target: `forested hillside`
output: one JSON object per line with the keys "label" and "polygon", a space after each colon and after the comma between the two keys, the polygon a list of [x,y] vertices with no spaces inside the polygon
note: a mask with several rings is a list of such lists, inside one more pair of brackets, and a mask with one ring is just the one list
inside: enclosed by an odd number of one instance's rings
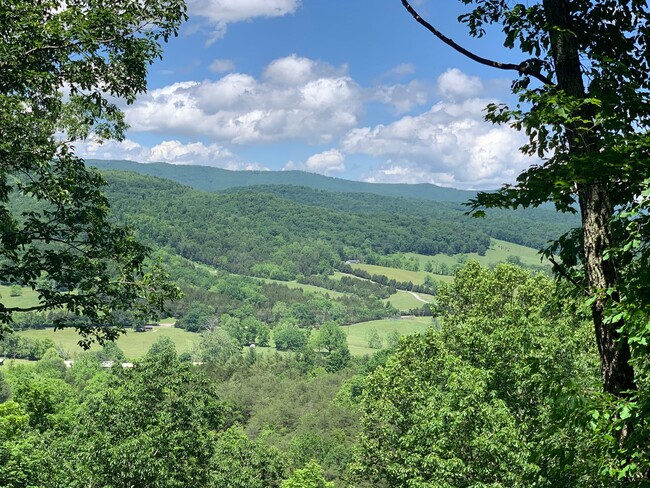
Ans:
{"label": "forested hillside", "polygon": [[382,214],[388,216],[416,216],[434,220],[459,222],[474,229],[482,230],[492,237],[538,249],[546,246],[549,241],[558,237],[579,224],[579,219],[574,214],[561,214],[548,207],[543,208],[510,210],[498,209],[491,210],[484,218],[477,218],[466,215],[468,209],[464,202],[429,201],[412,195],[396,197],[385,196],[374,193],[348,193],[324,191],[303,186],[287,185],[261,185],[250,187],[229,189],[226,193],[251,192],[272,194],[302,204],[358,214]]}
{"label": "forested hillside", "polygon": [[429,255],[440,253],[451,254],[468,252],[485,253],[489,245],[489,236],[465,219],[455,222],[453,218],[440,219],[427,214],[410,215],[407,209],[399,213],[390,213],[380,208],[375,213],[359,213],[306,205],[268,193],[246,190],[225,194],[206,193],[166,180],[126,172],[107,172],[108,194],[116,218],[135,227],[143,238],[159,246],[168,246],[183,257],[218,267],[234,273],[292,280],[299,275],[328,274],[342,261],[362,258],[366,252],[385,254],[399,252],[416,252]]}
{"label": "forested hillside", "polygon": [[143,237],[158,245],[169,246],[186,258],[212,265],[237,273],[285,279],[292,279],[299,275],[330,273],[340,260],[362,259],[369,253],[387,254],[399,252],[413,252],[427,255],[475,252],[483,255],[489,246],[489,236],[533,247],[542,247],[551,239],[556,238],[571,228],[572,218],[560,219],[549,210],[539,209],[534,212],[495,212],[483,220],[467,217],[461,205],[402,198],[385,197],[373,194],[334,193],[287,185],[240,188],[221,194],[201,192],[171,181],[125,172],[108,171],[109,195],[115,215],[139,230]]}

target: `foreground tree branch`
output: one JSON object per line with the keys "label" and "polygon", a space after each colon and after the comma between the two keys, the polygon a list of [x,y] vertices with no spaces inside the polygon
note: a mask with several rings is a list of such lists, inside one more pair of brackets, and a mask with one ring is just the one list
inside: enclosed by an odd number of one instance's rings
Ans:
{"label": "foreground tree branch", "polygon": [[540,81],[546,85],[554,85],[553,81],[537,71],[530,68],[527,62],[523,62],[518,64],[508,63],[503,63],[478,56],[470,51],[461,46],[454,41],[443,34],[437,29],[418,14],[408,1],[401,0],[403,5],[416,21],[422,25],[440,40],[458,52],[478,63],[498,69],[515,71],[523,75],[530,76]]}

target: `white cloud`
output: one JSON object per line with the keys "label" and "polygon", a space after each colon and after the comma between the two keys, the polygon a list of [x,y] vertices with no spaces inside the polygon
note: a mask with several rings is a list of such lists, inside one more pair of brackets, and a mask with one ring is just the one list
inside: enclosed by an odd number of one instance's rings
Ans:
{"label": "white cloud", "polygon": [[406,84],[384,85],[378,86],[374,91],[371,98],[393,107],[395,113],[400,114],[406,113],[412,110],[416,107],[421,106],[430,101],[434,89],[431,85],[415,80]]}
{"label": "white cloud", "polygon": [[267,67],[264,72],[265,79],[281,84],[292,85],[297,85],[304,84],[313,78],[315,62],[310,59],[299,57],[294,54],[290,56],[274,60]]}
{"label": "white cloud", "polygon": [[248,20],[257,17],[275,17],[282,16],[293,13],[301,6],[301,0],[189,0],[187,3],[190,14],[200,15],[209,19],[215,23],[222,22],[238,22]]}
{"label": "white cloud", "polygon": [[336,149],[330,149],[330,150],[315,154],[308,158],[305,164],[307,169],[311,171],[325,174],[336,173],[340,173],[344,171],[345,167],[344,163],[345,159],[344,155]]}
{"label": "white cloud", "polygon": [[415,72],[415,68],[413,64],[409,63],[402,63],[395,66],[386,72],[382,74],[381,78],[401,78]]}
{"label": "white cloud", "polygon": [[352,129],[342,141],[342,149],[349,154],[365,154],[384,160],[381,165],[363,176],[367,181],[386,182],[432,183],[461,188],[494,188],[505,182],[512,182],[517,174],[532,162],[517,150],[525,141],[521,134],[507,127],[495,126],[483,121],[483,109],[490,100],[480,99],[470,99],[460,103],[438,103],[425,113],[415,116],[406,116],[390,124]]}
{"label": "white cloud", "polygon": [[178,164],[209,164],[216,161],[228,161],[234,156],[229,151],[216,144],[205,145],[202,143],[197,142],[185,144],[175,140],[165,141],[149,149],[148,161],[160,161]]}
{"label": "white cloud", "polygon": [[466,99],[480,94],[483,90],[483,84],[478,77],[469,76],[456,68],[450,68],[441,75],[437,79],[439,89],[443,96],[456,99]]}
{"label": "white cloud", "polygon": [[211,30],[209,44],[224,36],[229,23],[239,22],[261,17],[278,17],[295,13],[301,4],[301,0],[187,0],[189,17],[199,17],[207,23]]}
{"label": "white cloud", "polygon": [[228,59],[215,59],[209,66],[210,71],[216,73],[221,73],[235,70],[235,65],[233,61]]}
{"label": "white cloud", "polygon": [[178,83],[152,91],[125,110],[127,120],[134,131],[148,131],[163,134],[183,134],[191,137],[202,135],[219,142],[228,142],[237,144],[270,143],[289,139],[323,143],[338,137],[356,125],[362,109],[360,88],[341,68],[337,69],[325,64],[294,55],[271,62],[265,71],[264,80],[258,80],[249,75],[238,73],[231,73],[217,80],[193,81]]}
{"label": "white cloud", "polygon": [[267,168],[256,163],[244,162],[240,161],[228,150],[216,144],[205,144],[198,142],[184,144],[176,140],[163,141],[151,147],[147,147],[128,139],[120,142],[111,140],[100,143],[96,140],[92,139],[85,142],[76,144],[76,152],[79,156],[89,159],[131,160],[143,163],[160,162],[175,164],[186,164],[211,166],[235,170],[266,170]]}
{"label": "white cloud", "polygon": [[345,171],[345,157],[341,152],[336,149],[331,149],[313,155],[308,158],[305,163],[290,161],[283,167],[283,170],[299,170],[329,175],[336,173],[341,173]]}

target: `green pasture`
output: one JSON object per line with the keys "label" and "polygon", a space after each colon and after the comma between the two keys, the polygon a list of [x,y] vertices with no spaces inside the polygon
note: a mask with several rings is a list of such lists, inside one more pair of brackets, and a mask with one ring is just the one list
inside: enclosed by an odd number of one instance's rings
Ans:
{"label": "green pasture", "polygon": [[[383,300],[385,303],[389,302],[396,308],[401,311],[405,311],[420,308],[426,303],[420,300],[419,300],[410,293],[399,289],[396,294],[392,295],[387,299]],[[429,303],[433,302],[434,296],[422,293],[416,293],[417,296]]]}
{"label": "green pasture", "polygon": [[491,239],[491,245],[487,252],[485,257],[488,261],[488,264],[506,261],[509,256],[514,256],[519,257],[524,264],[533,266],[546,265],[550,264],[546,261],[543,262],[537,249],[532,248],[496,239]]}
{"label": "green pasture", "polygon": [[433,324],[431,317],[403,317],[398,319],[384,319],[359,323],[348,326],[343,326],[347,336],[347,341],[351,354],[358,356],[366,354],[374,354],[378,350],[368,347],[368,335],[371,329],[375,329],[381,338],[385,348],[388,336],[396,330],[403,336],[423,332]]}
{"label": "green pasture", "polygon": [[295,289],[301,289],[307,293],[318,293],[324,295],[328,295],[332,298],[338,298],[346,294],[339,292],[316,286],[312,285],[299,283],[296,281],[284,281],[265,278],[251,277],[254,279],[268,283],[274,283],[287,286],[288,288]]}
{"label": "green pasture", "polygon": [[411,282],[414,284],[423,284],[426,276],[430,275],[434,280],[446,282],[450,282],[454,279],[451,276],[439,275],[422,271],[411,271],[381,266],[365,264],[357,264],[351,266],[355,269],[361,269],[373,275],[383,275],[390,279],[394,279],[400,282]]}
{"label": "green pasture", "polygon": [[[169,326],[154,326],[153,331],[141,332],[129,331],[117,340],[117,344],[128,359],[135,360],[143,356],[156,341],[162,337],[168,337],[174,342],[178,354],[191,351],[195,343],[198,343],[200,337],[198,334],[189,332]],[[49,338],[56,344],[58,348],[65,352],[67,357],[72,358],[84,351],[78,344],[80,337],[74,329],[67,329],[55,330],[51,328],[45,329],[33,329],[17,332],[17,334],[36,339],[42,339]],[[95,344],[90,350],[96,350],[101,347]]]}
{"label": "green pasture", "polygon": [[[387,343],[387,337],[396,330],[402,335],[424,332],[432,323],[432,317],[405,317],[397,319],[387,319],[365,322],[343,327],[351,353],[357,356],[374,353],[378,350],[368,347],[368,335],[371,329],[376,329],[385,347]],[[156,341],[162,337],[168,337],[175,343],[178,354],[191,351],[200,338],[199,334],[189,332],[169,326],[155,326],[152,332],[128,332],[117,340],[117,344],[129,360],[136,360],[142,357]],[[66,357],[73,359],[84,350],[77,344],[80,337],[74,329],[53,330],[55,329],[33,329],[17,332],[16,334],[35,339],[51,339],[60,350],[66,352]],[[280,354],[284,355],[292,353],[279,352],[273,347],[257,347],[255,352],[259,355]],[[34,362],[25,360],[15,360],[14,364],[34,364]],[[96,350],[101,347],[94,343],[90,350]],[[249,348],[244,346],[243,353],[247,353]],[[12,361],[7,358],[5,365]]]}
{"label": "green pasture", "polygon": [[7,307],[29,307],[37,305],[39,303],[37,293],[28,287],[21,288],[21,295],[15,297],[11,296],[11,286],[0,285],[0,302]]}
{"label": "green pasture", "polygon": [[[431,262],[434,266],[434,271],[436,265],[446,264],[451,269],[461,265],[470,260],[475,260],[485,266],[493,266],[499,263],[506,262],[509,257],[517,257],[522,264],[530,266],[548,265],[548,262],[542,262],[537,250],[523,246],[496,239],[491,239],[491,244],[484,257],[474,253],[457,254],[452,256],[443,254],[431,256],[413,253],[407,253],[399,254],[408,258],[415,259],[419,262],[420,272],[367,264],[352,265],[353,268],[363,270],[371,274],[383,275],[391,279],[403,282],[410,281],[414,284],[422,284],[427,274],[437,281],[448,282],[453,281],[453,276],[428,273],[424,271],[427,262]],[[340,279],[344,274],[336,272],[334,278]],[[392,296],[391,301],[396,307],[401,307],[392,302]]]}
{"label": "green pasture", "polygon": [[485,256],[481,256],[476,253],[457,254],[452,256],[441,254],[430,256],[412,253],[404,253],[405,256],[417,259],[420,265],[420,269],[423,270],[427,262],[434,264],[446,264],[451,267],[461,264],[469,260],[475,260],[485,266],[492,266],[505,261],[511,256],[519,258],[522,264],[532,266],[548,265],[548,262],[542,262],[537,250],[532,248],[496,239],[491,239],[490,247],[486,252]]}

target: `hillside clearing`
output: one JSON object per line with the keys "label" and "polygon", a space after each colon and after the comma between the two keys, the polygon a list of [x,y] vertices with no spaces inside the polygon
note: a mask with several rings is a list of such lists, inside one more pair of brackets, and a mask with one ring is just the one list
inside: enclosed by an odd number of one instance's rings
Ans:
{"label": "hillside clearing", "polygon": [[353,324],[349,326],[343,326],[347,336],[347,341],[351,354],[358,356],[366,354],[374,354],[378,349],[373,349],[368,346],[368,338],[371,330],[375,329],[382,341],[383,347],[387,347],[387,339],[395,331],[399,332],[401,336],[424,332],[428,328],[433,325],[433,319],[430,317],[414,317],[409,316],[395,319],[385,319]]}
{"label": "hillside clearing", "polygon": [[[176,347],[177,353],[191,352],[195,344],[197,344],[200,338],[198,334],[167,326],[158,326],[147,332],[137,332],[129,331],[120,337],[116,342],[127,358],[131,360],[137,359],[145,355],[149,349],[155,342],[163,337],[167,337],[172,340]],[[51,339],[55,344],[57,348],[64,352],[67,358],[73,358],[84,351],[78,344],[80,337],[75,329],[61,329],[56,331],[52,328],[34,329],[16,332],[17,335],[36,339]],[[90,350],[98,350],[102,347],[94,343]]]}

